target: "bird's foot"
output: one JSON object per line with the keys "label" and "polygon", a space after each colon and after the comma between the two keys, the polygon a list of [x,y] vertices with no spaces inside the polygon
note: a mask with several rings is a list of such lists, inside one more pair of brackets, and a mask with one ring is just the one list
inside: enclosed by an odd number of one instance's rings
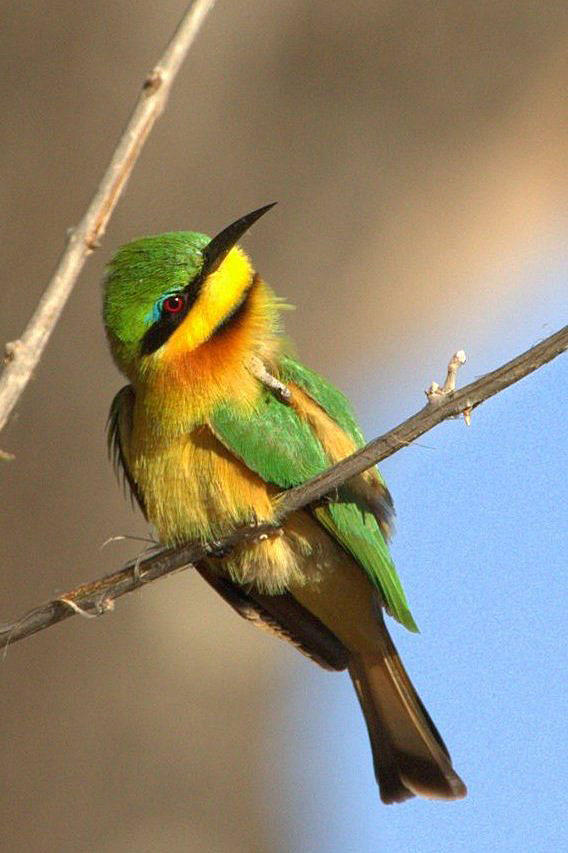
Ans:
{"label": "bird's foot", "polygon": [[231,549],[219,540],[212,540],[204,544],[207,555],[215,559],[221,559],[226,558],[229,554]]}

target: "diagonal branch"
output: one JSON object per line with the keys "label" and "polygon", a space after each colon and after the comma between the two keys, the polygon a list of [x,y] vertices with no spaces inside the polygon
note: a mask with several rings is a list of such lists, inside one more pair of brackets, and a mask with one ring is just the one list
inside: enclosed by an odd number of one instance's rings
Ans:
{"label": "diagonal branch", "polygon": [[[350,478],[395,453],[444,420],[470,411],[486,400],[544,365],[568,349],[568,325],[508,363],[459,390],[439,394],[420,411],[396,427],[352,455],[311,480],[284,493],[278,502],[278,517],[281,522],[289,513],[320,499]],[[163,548],[148,556],[129,563],[121,570],[76,588],[65,595],[36,608],[12,623],[0,627],[0,649],[78,613],[87,616],[98,616],[112,609],[114,600],[138,587],[181,569],[187,568],[214,553],[228,551],[237,544],[255,541],[280,532],[278,526],[266,524],[241,528],[211,544],[193,543],[177,548]]]}
{"label": "diagonal branch", "polygon": [[4,426],[38,363],[87,257],[97,246],[152,127],[165,106],[174,80],[206,16],[216,0],[192,0],[161,58],[146,79],[131,117],[119,141],[108,167],[82,220],[70,233],[66,247],[33,315],[20,339],[6,344],[6,365],[0,380],[0,431]]}
{"label": "diagonal branch", "polygon": [[286,492],[280,503],[281,511],[287,514],[310,502],[317,500],[339,486],[345,481],[395,453],[412,442],[444,420],[471,411],[481,403],[544,365],[568,349],[568,325],[516,358],[461,389],[438,397],[416,414],[382,436],[371,441],[363,448],[325,472],[306,483]]}

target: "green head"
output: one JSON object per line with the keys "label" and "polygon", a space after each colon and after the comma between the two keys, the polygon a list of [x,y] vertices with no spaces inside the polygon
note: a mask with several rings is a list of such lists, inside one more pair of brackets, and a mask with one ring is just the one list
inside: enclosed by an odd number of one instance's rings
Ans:
{"label": "green head", "polygon": [[204,260],[202,250],[210,243],[210,238],[198,232],[173,232],[139,239],[120,248],[110,263],[104,287],[103,319],[114,357],[120,369],[130,377],[136,372],[136,366],[142,356],[142,343],[149,330],[159,322],[164,313],[164,302],[170,297],[171,307],[176,308],[178,295],[199,278]]}
{"label": "green head", "polygon": [[244,232],[273,205],[268,205],[242,217],[212,239],[198,232],[173,232],[139,239],[122,247],[110,263],[104,285],[103,318],[115,361],[121,370],[132,380],[141,374],[155,355],[159,358],[169,339],[183,324],[187,329],[188,346],[196,346],[216,329],[212,319],[231,310],[233,300],[241,298],[243,289],[249,285],[252,274],[248,258],[234,245]]}

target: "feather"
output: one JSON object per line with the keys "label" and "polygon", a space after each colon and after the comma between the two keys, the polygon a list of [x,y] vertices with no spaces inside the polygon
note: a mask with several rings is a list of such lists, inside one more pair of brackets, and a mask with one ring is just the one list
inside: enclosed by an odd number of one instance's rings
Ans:
{"label": "feather", "polygon": [[[264,387],[260,393],[256,409],[244,411],[227,403],[218,407],[210,419],[211,429],[225,446],[264,480],[284,489],[297,485],[321,472],[356,448],[354,441],[319,407],[301,404],[299,389],[291,384],[292,405],[287,405]],[[417,630],[379,524],[367,505],[358,502],[358,493],[347,485],[336,497],[313,509],[316,518],[343,547],[354,556],[378,590],[389,612],[412,632]],[[315,374],[311,372],[311,384],[315,387]]]}

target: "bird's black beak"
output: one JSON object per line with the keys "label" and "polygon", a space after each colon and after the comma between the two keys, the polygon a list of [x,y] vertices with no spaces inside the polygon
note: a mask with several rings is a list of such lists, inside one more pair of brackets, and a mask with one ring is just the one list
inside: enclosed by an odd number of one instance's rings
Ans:
{"label": "bird's black beak", "polygon": [[204,260],[200,275],[201,282],[215,271],[220,265],[230,250],[244,234],[256,221],[273,207],[276,202],[264,206],[238,219],[213,238],[202,251]]}

